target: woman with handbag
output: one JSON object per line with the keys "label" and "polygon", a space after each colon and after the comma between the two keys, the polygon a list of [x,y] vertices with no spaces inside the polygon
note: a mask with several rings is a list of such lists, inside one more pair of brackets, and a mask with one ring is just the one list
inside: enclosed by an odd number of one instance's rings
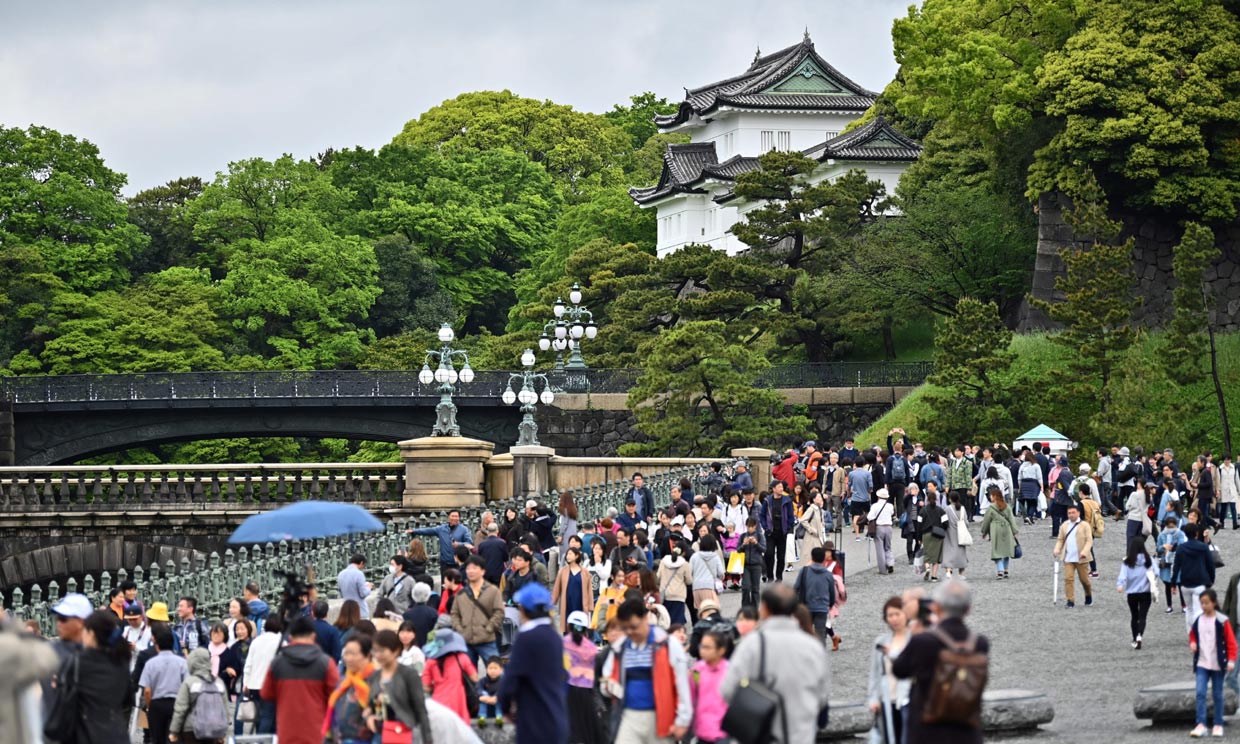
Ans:
{"label": "woman with handbag", "polygon": [[[422,683],[426,691],[431,693],[432,698],[454,711],[467,724],[472,718],[468,705],[466,679],[475,684],[478,680],[478,672],[468,655],[466,644],[459,634],[449,628],[443,628],[436,631],[435,639],[438,643],[437,648],[428,654],[428,659],[422,677]],[[394,634],[397,659],[400,652],[399,638]]]}
{"label": "woman with handbag", "polygon": [[981,535],[991,542],[991,559],[996,565],[996,578],[1000,580],[1007,579],[1010,562],[1014,556],[1017,543],[1018,528],[1016,520],[998,485],[990,485],[987,495],[990,504],[981,523]]}
{"label": "woman with handbag", "polygon": [[959,493],[953,491],[949,496],[949,504],[947,509],[948,523],[943,547],[942,564],[946,569],[949,578],[955,574],[963,578],[968,565],[967,547],[973,542],[969,527],[969,519],[966,509],[961,503]]}
{"label": "woman with handbag", "polygon": [[804,509],[795,530],[795,534],[798,540],[797,553],[800,558],[798,562],[799,567],[803,567],[811,563],[811,553],[813,548],[822,546],[826,539],[825,514],[823,496],[817,489],[812,491],[811,501]]}
{"label": "woman with handbag", "polygon": [[[379,735],[381,744],[430,744],[433,740],[430,720],[423,688],[423,680],[411,667],[400,665],[401,645],[397,632],[379,631],[374,636],[372,653],[376,668],[368,679],[369,703],[368,728]],[[461,652],[465,664],[469,664],[467,654]]]}
{"label": "woman with handbag", "polygon": [[335,744],[370,744],[375,734],[371,727],[369,710],[373,693],[369,683],[375,669],[371,661],[372,640],[370,636],[356,635],[344,644],[342,651],[344,674],[339,685],[329,696],[323,728],[324,741],[329,741]]}
{"label": "woman with handbag", "polygon": [[924,580],[938,582],[938,573],[944,550],[944,543],[949,525],[949,516],[937,503],[937,499],[931,493],[926,499],[917,516],[918,529],[921,537],[925,567]]}

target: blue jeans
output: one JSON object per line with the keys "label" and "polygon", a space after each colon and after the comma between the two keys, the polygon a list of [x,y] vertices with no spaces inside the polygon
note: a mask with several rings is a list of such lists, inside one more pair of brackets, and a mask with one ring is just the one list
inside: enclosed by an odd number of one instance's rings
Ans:
{"label": "blue jeans", "polygon": [[265,700],[260,698],[258,701],[258,719],[256,723],[256,733],[261,734],[272,734],[276,733],[276,704],[272,701]]}
{"label": "blue jeans", "polygon": [[999,558],[994,561],[996,565],[996,571],[1006,571],[1010,565],[1010,558]]}
{"label": "blue jeans", "polygon": [[1238,523],[1236,505],[1233,501],[1232,503],[1221,503],[1219,509],[1219,517],[1220,527],[1226,520],[1229,513],[1230,515],[1232,524],[1234,529]]}
{"label": "blue jeans", "polygon": [[1225,671],[1210,671],[1197,666],[1196,671],[1196,723],[1200,725],[1207,725],[1207,705],[1206,692],[1208,683],[1212,683],[1213,721],[1210,725],[1223,726],[1224,705],[1224,681]]}
{"label": "blue jeans", "polygon": [[479,718],[484,718],[489,719],[502,717],[496,704],[479,703]]}
{"label": "blue jeans", "polygon": [[499,655],[496,643],[492,641],[488,643],[475,645],[467,645],[468,654],[471,660],[479,670],[481,674],[485,675],[485,668],[488,658]]}

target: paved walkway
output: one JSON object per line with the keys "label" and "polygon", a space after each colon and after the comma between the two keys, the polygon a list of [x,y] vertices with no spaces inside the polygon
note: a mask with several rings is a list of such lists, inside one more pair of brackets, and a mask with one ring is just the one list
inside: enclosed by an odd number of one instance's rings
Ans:
{"label": "paved walkway", "polygon": [[[988,544],[982,541],[974,524],[975,545],[969,549],[971,568],[966,574],[974,590],[974,608],[969,624],[989,638],[992,647],[990,688],[1027,688],[1051,695],[1057,718],[1038,735],[1003,739],[1007,742],[1080,742],[1087,741],[1162,742],[1187,739],[1187,727],[1154,727],[1133,717],[1133,704],[1138,687],[1193,679],[1183,615],[1178,611],[1165,615],[1161,583],[1149,617],[1142,651],[1132,651],[1126,599],[1114,587],[1123,551],[1123,522],[1108,521],[1105,536],[1096,543],[1101,576],[1095,581],[1095,606],[1084,608],[1079,584],[1076,609],[1066,610],[1061,586],[1058,605],[1052,603],[1052,563],[1049,519],[1024,529],[1020,536],[1026,556],[1012,564],[1010,580],[995,582]],[[864,545],[845,535],[843,547],[847,554],[849,601],[835,627],[844,640],[839,651],[831,654],[834,701],[864,700],[872,642],[882,628],[881,606],[889,596],[922,582],[912,575],[899,540],[894,575],[878,575],[872,563],[867,567]],[[1215,539],[1229,565],[1220,570],[1216,587],[1222,599],[1229,577],[1240,569],[1240,533],[1226,530]],[[725,612],[734,615],[739,606],[739,593],[728,592],[723,602]]]}

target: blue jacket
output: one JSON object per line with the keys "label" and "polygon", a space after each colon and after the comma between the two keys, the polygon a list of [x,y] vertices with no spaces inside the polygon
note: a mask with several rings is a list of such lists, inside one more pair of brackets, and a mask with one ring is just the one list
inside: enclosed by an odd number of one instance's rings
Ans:
{"label": "blue jacket", "polygon": [[263,624],[270,612],[270,608],[267,602],[260,599],[255,599],[248,602],[250,620],[255,624],[255,634],[262,633]]}
{"label": "blue jacket", "polygon": [[[784,534],[791,533],[796,523],[795,514],[791,497],[785,495],[780,501]],[[762,528],[768,532],[773,530],[773,521],[771,513],[775,507],[775,499],[769,495],[765,501],[765,508],[762,515]]]}
{"label": "blue jacket", "polygon": [[325,620],[315,619],[316,644],[334,661],[338,661],[341,657],[340,631]]}
{"label": "blue jacket", "polygon": [[644,485],[639,489],[632,486],[626,495],[626,500],[631,497],[637,505],[637,515],[643,521],[652,519],[655,512],[654,499],[649,486]]}
{"label": "blue jacket", "polygon": [[934,480],[938,485],[940,492],[946,489],[945,473],[941,465],[937,463],[929,462],[920,469],[919,478],[920,484],[924,487],[929,480]]}
{"label": "blue jacket", "polygon": [[1206,544],[1197,539],[1189,539],[1176,548],[1175,553],[1173,583],[1183,587],[1212,586],[1215,580],[1215,568],[1213,559]]}
{"label": "blue jacket", "polygon": [[737,473],[733,476],[732,487],[734,492],[742,493],[747,489],[752,489],[754,486],[751,474],[747,470],[743,473]]}
{"label": "blue jacket", "polygon": [[453,541],[472,545],[472,535],[469,529],[460,523],[453,529],[446,523],[438,526],[413,529],[410,534],[421,536],[434,536],[438,538],[439,546],[439,560],[442,565],[455,566]]}
{"label": "blue jacket", "polygon": [[811,613],[828,613],[836,603],[836,589],[834,573],[823,565],[810,563],[798,574],[794,587],[797,595],[807,607]]}
{"label": "blue jacket", "polygon": [[565,744],[569,735],[566,694],[567,690],[567,674],[563,664],[547,662],[564,658],[563,640],[549,622],[542,622],[517,634],[511,649],[511,654],[500,682],[498,704],[501,712],[507,715],[517,710],[516,744]]}

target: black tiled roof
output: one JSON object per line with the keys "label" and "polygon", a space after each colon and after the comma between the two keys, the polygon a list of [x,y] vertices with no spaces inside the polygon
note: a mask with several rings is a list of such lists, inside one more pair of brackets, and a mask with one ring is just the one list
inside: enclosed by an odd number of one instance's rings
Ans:
{"label": "black tiled roof", "polygon": [[898,161],[916,160],[921,154],[922,148],[918,143],[902,134],[891,126],[881,115],[872,121],[852,131],[833,138],[806,150],[804,154],[821,162],[828,159],[879,161],[887,160]]}
{"label": "black tiled roof", "polygon": [[642,188],[630,188],[629,193],[632,198],[639,203],[645,203],[672,193],[694,191],[693,185],[700,180],[703,170],[718,163],[714,142],[704,143],[668,144],[663,157],[663,167],[658,184]]}
{"label": "black tiled roof", "polygon": [[[682,123],[694,115],[707,115],[721,106],[763,109],[804,109],[826,111],[863,111],[872,104],[877,94],[862,87],[844,75],[817,54],[807,33],[802,42],[765,56],[757,57],[744,73],[708,85],[686,90],[686,97],[675,114],[664,116],[655,116],[654,121],[660,128],[668,128]],[[762,93],[768,88],[788,76],[808,58],[843,88],[842,94],[808,93]]]}

